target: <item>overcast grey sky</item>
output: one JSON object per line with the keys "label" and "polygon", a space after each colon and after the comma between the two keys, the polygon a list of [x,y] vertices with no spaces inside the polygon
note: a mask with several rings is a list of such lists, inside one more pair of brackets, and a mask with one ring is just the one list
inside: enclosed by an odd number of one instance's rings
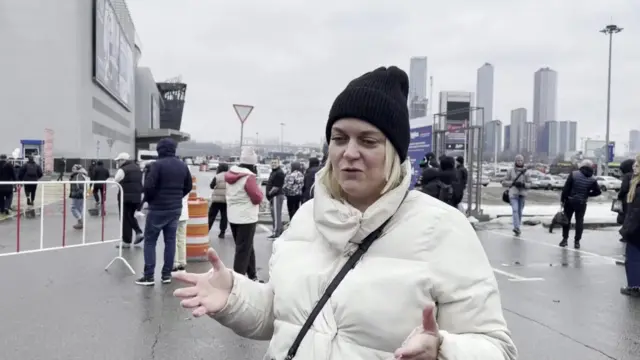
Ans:
{"label": "overcast grey sky", "polygon": [[286,123],[285,140],[320,141],[328,111],[334,98],[352,78],[381,65],[396,65],[408,71],[410,56],[428,56],[429,74],[434,77],[434,97],[441,90],[475,91],[476,69],[488,61],[495,66],[494,116],[508,123],[511,108],[528,108],[530,122],[533,99],[533,72],[547,66],[559,72],[558,119],[578,121],[578,136],[604,136],[606,100],[607,37],[597,31],[612,20],[625,30],[614,37],[614,59],[612,105],[612,139],[621,142],[628,142],[628,131],[633,127],[639,128],[640,100],[640,0],[449,0],[445,1],[347,0],[304,1],[300,0],[258,0],[242,1],[194,0],[129,0],[130,9],[143,45],[142,65],[151,66],[157,81],[180,75],[188,85],[182,129],[198,140],[232,141],[239,138],[240,126],[232,107],[233,102],[256,106],[245,126],[245,136],[279,137],[281,121]]}

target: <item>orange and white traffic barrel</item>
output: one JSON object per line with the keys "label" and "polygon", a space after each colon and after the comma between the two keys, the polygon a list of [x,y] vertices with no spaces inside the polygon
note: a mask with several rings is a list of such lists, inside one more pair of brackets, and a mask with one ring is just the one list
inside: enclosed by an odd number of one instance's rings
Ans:
{"label": "orange and white traffic barrel", "polygon": [[188,200],[189,219],[187,223],[187,242],[186,249],[187,261],[205,261],[207,258],[207,251],[209,247],[208,210],[208,202],[200,199]]}
{"label": "orange and white traffic barrel", "polygon": [[192,176],[192,189],[190,193],[189,194],[189,201],[196,200],[197,200],[197,194],[196,177],[194,176]]}

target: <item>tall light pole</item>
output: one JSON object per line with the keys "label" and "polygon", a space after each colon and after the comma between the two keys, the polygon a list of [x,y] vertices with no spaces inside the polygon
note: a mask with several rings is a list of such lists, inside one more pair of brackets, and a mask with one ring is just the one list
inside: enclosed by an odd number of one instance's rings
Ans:
{"label": "tall light pole", "polygon": [[609,160],[608,149],[610,141],[610,114],[611,92],[611,84],[612,62],[612,47],[613,35],[620,32],[624,29],[619,27],[616,25],[612,24],[608,25],[599,32],[609,36],[609,43],[608,66],[607,98],[606,119],[606,131],[605,140],[606,158],[604,170],[604,175],[608,176],[609,172]]}
{"label": "tall light pole", "polygon": [[281,129],[280,138],[280,151],[283,152],[284,152],[284,128],[286,124],[283,122],[281,123],[280,124]]}

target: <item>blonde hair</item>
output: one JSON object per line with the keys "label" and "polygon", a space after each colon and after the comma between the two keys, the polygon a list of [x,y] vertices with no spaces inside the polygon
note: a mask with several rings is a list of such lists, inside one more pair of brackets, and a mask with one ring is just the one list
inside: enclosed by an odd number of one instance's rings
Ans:
{"label": "blonde hair", "polygon": [[[388,139],[386,140],[385,147],[385,157],[384,170],[386,183],[380,194],[381,196],[399,186],[406,174],[406,172],[395,149]],[[333,170],[330,159],[327,159],[326,163],[320,171],[320,176],[318,180],[327,190],[330,195],[335,199],[340,200],[345,200],[345,197],[340,185],[338,182]]]}
{"label": "blonde hair", "polygon": [[[627,203],[632,203],[635,197],[636,193],[636,188],[637,186],[640,182],[640,173],[636,174],[634,174],[631,180],[629,190],[627,197]],[[635,160],[635,167],[640,166],[640,154],[637,154]]]}

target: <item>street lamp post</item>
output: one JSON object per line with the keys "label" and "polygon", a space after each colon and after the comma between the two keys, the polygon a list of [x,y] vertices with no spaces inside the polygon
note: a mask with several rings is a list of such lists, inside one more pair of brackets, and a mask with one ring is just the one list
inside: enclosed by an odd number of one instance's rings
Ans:
{"label": "street lamp post", "polygon": [[[610,114],[611,92],[611,84],[612,62],[612,47],[613,35],[620,32],[624,29],[619,27],[613,24],[608,25],[599,32],[609,36],[608,70],[607,95],[606,120],[606,125],[605,146],[608,148],[610,140]],[[609,172],[609,164],[608,153],[605,163],[604,172],[607,176]]]}
{"label": "street lamp post", "polygon": [[283,152],[284,152],[284,133],[284,129],[285,123],[280,123],[281,130],[280,137],[280,151]]}

